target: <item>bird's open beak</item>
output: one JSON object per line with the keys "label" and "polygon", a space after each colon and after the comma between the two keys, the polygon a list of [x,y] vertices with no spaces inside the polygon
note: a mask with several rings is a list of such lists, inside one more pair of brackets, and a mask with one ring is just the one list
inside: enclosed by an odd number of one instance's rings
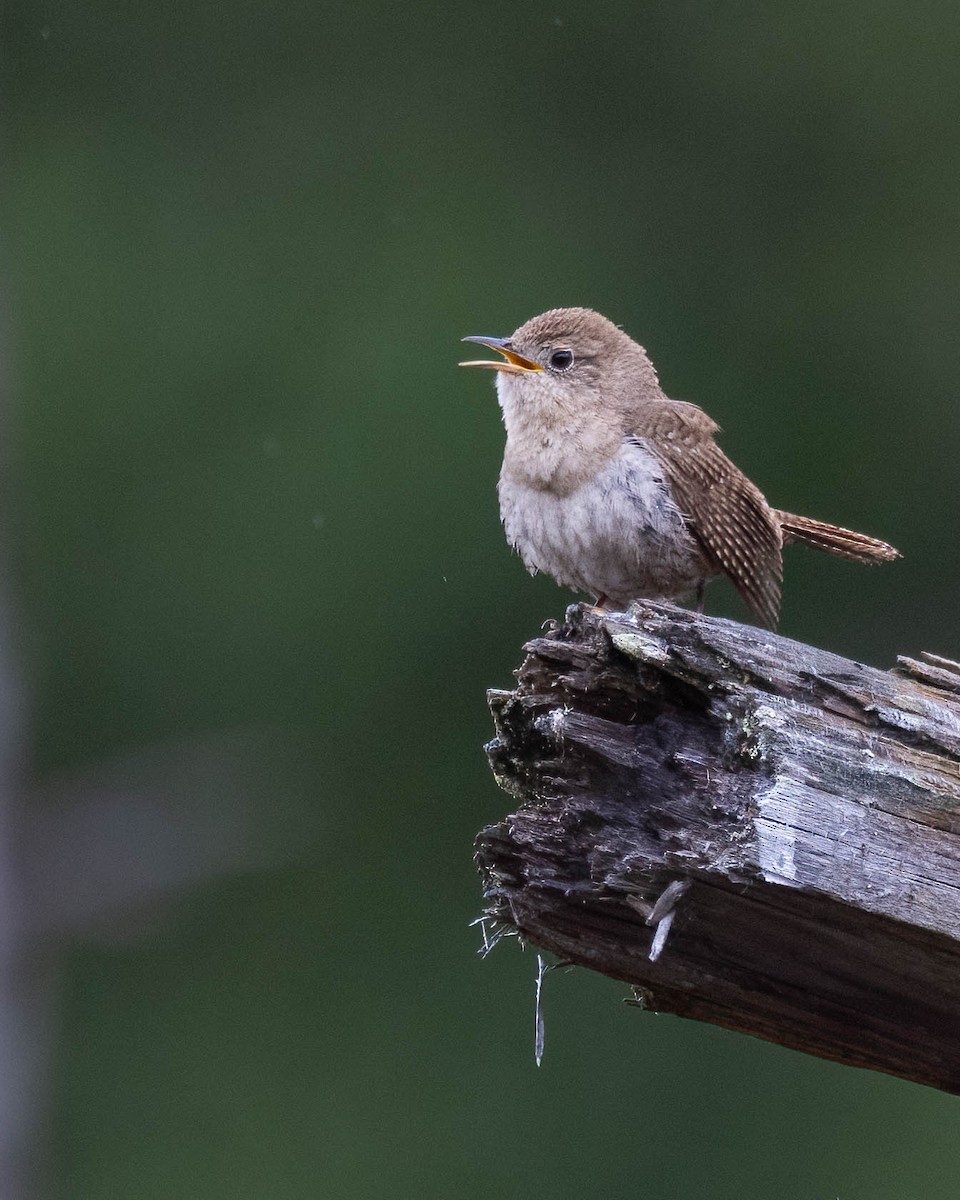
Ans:
{"label": "bird's open beak", "polygon": [[463,337],[462,341],[476,343],[494,350],[503,356],[504,361],[474,360],[458,363],[463,367],[483,367],[507,373],[519,374],[543,371],[543,367],[507,348],[507,339],[479,336]]}

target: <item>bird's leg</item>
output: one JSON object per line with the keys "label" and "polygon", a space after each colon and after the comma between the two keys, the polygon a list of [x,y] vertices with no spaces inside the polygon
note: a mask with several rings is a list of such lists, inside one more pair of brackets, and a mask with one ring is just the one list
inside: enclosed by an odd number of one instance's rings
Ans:
{"label": "bird's leg", "polygon": [[593,602],[593,606],[597,608],[603,608],[606,604],[608,598],[606,594],[602,593],[596,597]]}
{"label": "bird's leg", "polygon": [[705,582],[701,582],[698,586],[695,593],[696,601],[696,611],[702,615],[704,608],[705,586]]}

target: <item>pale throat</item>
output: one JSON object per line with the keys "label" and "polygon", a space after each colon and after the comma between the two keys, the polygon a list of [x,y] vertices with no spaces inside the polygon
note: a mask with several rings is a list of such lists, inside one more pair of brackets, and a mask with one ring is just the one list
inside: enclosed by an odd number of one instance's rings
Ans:
{"label": "pale throat", "polygon": [[537,490],[562,496],[571,494],[596,474],[619,450],[624,438],[609,421],[597,421],[597,414],[581,403],[566,403],[565,389],[558,388],[554,379],[500,373],[497,378],[497,392],[507,436],[502,476]]}

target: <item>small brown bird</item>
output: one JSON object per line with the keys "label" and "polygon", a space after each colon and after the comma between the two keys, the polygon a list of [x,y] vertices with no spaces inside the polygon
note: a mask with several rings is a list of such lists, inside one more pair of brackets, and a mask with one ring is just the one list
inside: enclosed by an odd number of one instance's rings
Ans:
{"label": "small brown bird", "polygon": [[696,405],[667,398],[645,350],[605,317],[586,308],[554,309],[529,320],[508,338],[473,336],[462,339],[497,350],[503,361],[470,361],[459,365],[494,369],[507,438],[499,485],[500,510],[507,537],[532,574],[542,570],[573,589],[594,594],[598,604],[625,607],[636,598],[675,600],[694,594],[700,598],[707,579],[727,574],[761,624],[775,629],[780,609],[783,544],[796,540],[866,564],[900,558],[899,552],[885,542],[827,523],[773,509],[755,485],[725,456],[714,439],[719,427]]}

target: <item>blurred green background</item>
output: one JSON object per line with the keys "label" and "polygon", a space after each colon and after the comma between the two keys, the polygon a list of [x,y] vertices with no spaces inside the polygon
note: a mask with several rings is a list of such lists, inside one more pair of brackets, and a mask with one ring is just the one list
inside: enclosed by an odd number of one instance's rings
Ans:
{"label": "blurred green background", "polygon": [[[955,3],[568,3],[167,3],[6,2],[2,8],[4,301],[11,317],[14,459],[6,504],[33,778],[63,775],[171,739],[238,727],[273,730],[306,746],[311,827],[278,866],[216,875],[178,899],[164,921],[132,942],[82,938],[64,960],[49,1085],[51,1173],[62,1197],[245,1198],[496,1196],[871,1200],[955,1197],[960,1160],[957,1100],[906,1083],[816,1061],[760,1042],[622,1006],[627,988],[580,971],[547,977],[545,1065],[533,1066],[534,955],[507,944],[480,961],[472,836],[508,810],[481,753],[491,729],[483,689],[509,685],[524,640],[573,598],[544,579],[530,580],[502,541],[494,493],[503,436],[489,376],[456,371],[464,333],[504,334],[547,306],[590,304],[623,325],[649,349],[668,394],[701,403],[726,430],[722,445],[779,506],[864,529],[902,548],[904,562],[873,572],[798,549],[788,554],[782,632],[884,666],[899,652],[960,653],[958,257],[960,253],[960,12]],[[711,610],[744,617],[733,591],[716,585]]]}

